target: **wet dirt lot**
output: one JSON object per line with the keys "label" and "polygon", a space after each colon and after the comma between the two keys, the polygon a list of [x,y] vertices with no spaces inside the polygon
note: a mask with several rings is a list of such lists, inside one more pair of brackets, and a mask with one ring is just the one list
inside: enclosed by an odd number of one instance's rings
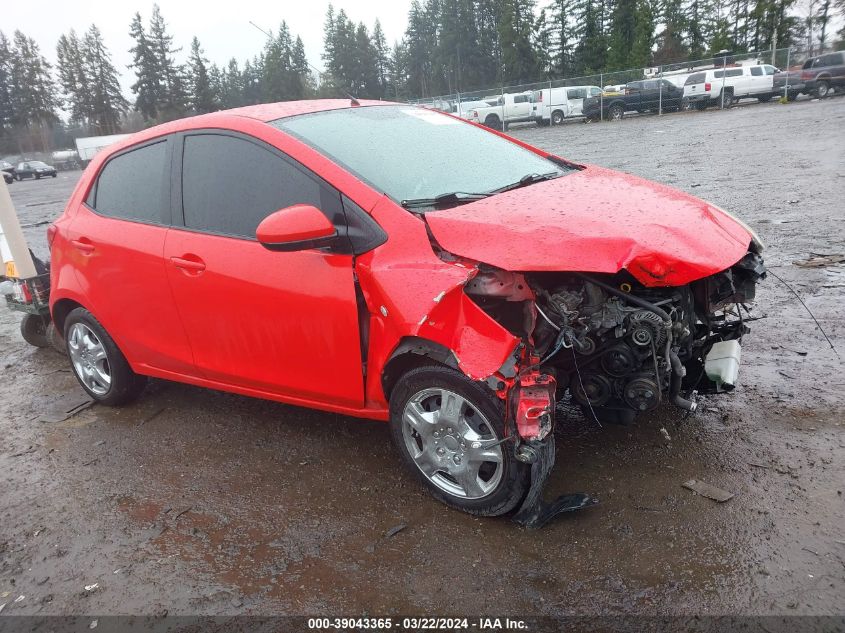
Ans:
{"label": "wet dirt lot", "polygon": [[[788,290],[771,277],[760,288],[752,334],[745,340],[740,386],[733,394],[703,400],[700,413],[685,420],[669,407],[631,427],[598,427],[578,418],[559,420],[558,463],[546,493],[587,491],[601,499],[599,506],[564,518],[538,532],[517,528],[507,520],[475,519],[435,503],[400,467],[385,425],[158,381],[133,405],[116,410],[95,406],[57,422],[83,395],[62,356],[25,345],[17,331],[19,316],[0,309],[0,597],[4,616],[16,614],[485,614],[842,614],[845,609],[845,387],[841,363]],[[616,123],[513,129],[513,135],[571,159],[617,168],[678,187],[731,210],[757,229],[767,246],[767,265],[799,291],[840,351],[845,355],[845,265],[811,269],[792,264],[815,254],[845,253],[845,98],[626,120]],[[47,181],[14,183],[12,195],[35,251],[46,252],[45,223],[58,215],[79,175],[72,172]],[[694,477],[736,494],[722,505],[680,487]]]}

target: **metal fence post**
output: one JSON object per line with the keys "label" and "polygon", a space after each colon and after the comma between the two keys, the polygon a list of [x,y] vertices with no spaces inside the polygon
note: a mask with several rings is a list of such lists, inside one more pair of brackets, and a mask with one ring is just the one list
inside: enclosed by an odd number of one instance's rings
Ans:
{"label": "metal fence post", "polygon": [[725,97],[726,65],[726,55],[723,55],[723,64],[722,83],[721,96],[720,100],[721,104],[720,109],[725,109]]}
{"label": "metal fence post", "polygon": [[603,96],[604,90],[603,73],[600,73],[600,86],[599,86],[601,90],[600,95],[600,121],[604,122],[603,121]]}
{"label": "metal fence post", "polygon": [[786,75],[784,89],[784,93],[783,98],[788,101],[788,90],[790,73],[789,69],[790,65],[790,61],[791,47],[788,47],[787,50],[786,69],[785,67]]}
{"label": "metal fence post", "polygon": [[659,94],[659,101],[658,116],[662,116],[663,112],[662,111],[662,86],[663,88],[661,67],[659,65],[658,70]]}

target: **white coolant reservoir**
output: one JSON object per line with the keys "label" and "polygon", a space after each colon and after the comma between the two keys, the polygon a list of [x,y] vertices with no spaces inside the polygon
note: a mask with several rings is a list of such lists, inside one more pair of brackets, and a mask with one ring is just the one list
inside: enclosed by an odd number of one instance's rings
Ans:
{"label": "white coolant reservoir", "polygon": [[716,383],[718,391],[731,390],[736,386],[738,376],[741,353],[741,346],[737,340],[715,342],[705,359],[705,373],[710,380]]}

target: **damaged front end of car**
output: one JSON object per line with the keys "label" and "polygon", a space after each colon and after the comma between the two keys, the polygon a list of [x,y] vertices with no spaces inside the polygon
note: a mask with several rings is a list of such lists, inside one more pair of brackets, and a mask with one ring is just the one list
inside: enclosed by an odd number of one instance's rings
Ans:
{"label": "damaged front end of car", "polygon": [[477,274],[465,285],[464,292],[498,323],[521,340],[511,384],[498,383],[518,440],[515,446],[517,457],[532,464],[532,492],[515,519],[525,525],[538,526],[562,512],[592,505],[595,501],[585,494],[566,495],[550,505],[542,502],[539,494],[554,462],[554,443],[550,435],[554,423],[555,401],[565,398],[579,405],[587,418],[602,423],[631,423],[638,414],[655,410],[665,400],[690,413],[697,409],[693,393],[728,391],[736,385],[740,343],[751,319],[748,304],[753,301],[757,283],[766,276],[759,245],[752,244],[748,254],[723,271],[678,287],[647,287],[625,270],[613,275],[576,272],[513,273],[479,263]]}

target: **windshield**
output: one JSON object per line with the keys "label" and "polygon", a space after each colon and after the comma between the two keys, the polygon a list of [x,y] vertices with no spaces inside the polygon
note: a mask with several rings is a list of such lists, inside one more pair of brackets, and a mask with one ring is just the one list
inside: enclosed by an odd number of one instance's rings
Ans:
{"label": "windshield", "polygon": [[437,112],[411,106],[397,105],[360,107],[322,112],[276,120],[271,124],[303,141],[398,202],[433,198],[451,193],[476,194],[487,193],[518,183],[528,175],[556,177],[570,170],[483,129]]}

